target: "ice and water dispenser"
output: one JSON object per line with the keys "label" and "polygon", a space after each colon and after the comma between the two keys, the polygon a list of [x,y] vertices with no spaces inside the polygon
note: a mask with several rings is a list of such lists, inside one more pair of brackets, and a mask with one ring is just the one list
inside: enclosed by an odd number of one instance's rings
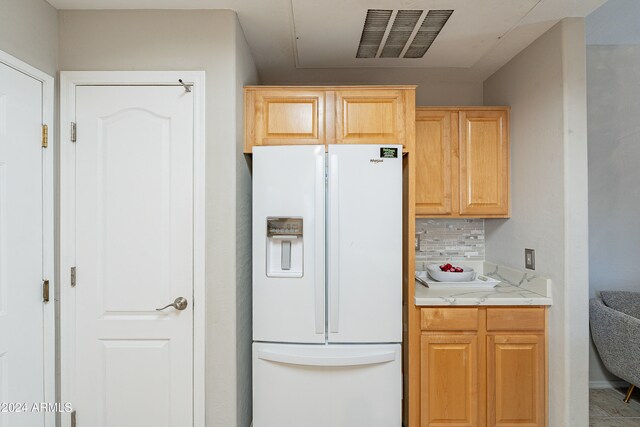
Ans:
{"label": "ice and water dispenser", "polygon": [[267,257],[266,268],[268,277],[303,277],[303,219],[299,217],[267,217]]}

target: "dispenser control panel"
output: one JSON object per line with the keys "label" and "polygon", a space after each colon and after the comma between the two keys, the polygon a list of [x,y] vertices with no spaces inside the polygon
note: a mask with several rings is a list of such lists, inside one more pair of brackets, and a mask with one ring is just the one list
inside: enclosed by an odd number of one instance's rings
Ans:
{"label": "dispenser control panel", "polygon": [[303,227],[303,219],[299,217],[267,217],[267,252],[266,275],[269,277],[285,277],[294,278],[303,276],[303,256],[304,250]]}
{"label": "dispenser control panel", "polygon": [[295,236],[302,236],[303,232],[303,222],[302,218],[297,218],[287,217],[285,218],[267,218],[267,236],[269,237],[286,235]]}

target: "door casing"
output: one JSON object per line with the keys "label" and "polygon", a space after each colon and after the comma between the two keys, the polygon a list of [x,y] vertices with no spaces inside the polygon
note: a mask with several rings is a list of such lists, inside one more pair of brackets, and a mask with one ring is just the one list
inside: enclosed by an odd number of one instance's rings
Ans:
{"label": "door casing", "polygon": [[[70,402],[73,395],[71,378],[74,374],[75,359],[73,354],[75,301],[70,274],[71,268],[75,266],[75,155],[74,144],[71,140],[71,124],[75,119],[75,93],[78,86],[96,85],[133,86],[145,85],[158,86],[180,86],[179,79],[191,87],[194,97],[194,228],[193,232],[194,256],[193,313],[194,319],[193,332],[194,336],[193,361],[193,411],[194,427],[205,427],[205,421],[205,209],[205,71],[84,71],[80,72],[62,71],[60,77],[60,223],[59,231],[60,235],[60,324],[60,402]],[[62,414],[61,427],[71,427],[71,414]]]}

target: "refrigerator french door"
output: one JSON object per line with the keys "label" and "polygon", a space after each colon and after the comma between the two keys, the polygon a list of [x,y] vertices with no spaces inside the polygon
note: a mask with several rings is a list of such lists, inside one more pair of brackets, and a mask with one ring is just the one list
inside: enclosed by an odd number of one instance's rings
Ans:
{"label": "refrigerator french door", "polygon": [[[324,146],[253,147],[253,340],[254,427],[311,426],[401,426],[401,376],[402,220],[402,148],[398,145],[330,145],[326,154]],[[323,415],[313,414],[312,407],[321,410]]]}

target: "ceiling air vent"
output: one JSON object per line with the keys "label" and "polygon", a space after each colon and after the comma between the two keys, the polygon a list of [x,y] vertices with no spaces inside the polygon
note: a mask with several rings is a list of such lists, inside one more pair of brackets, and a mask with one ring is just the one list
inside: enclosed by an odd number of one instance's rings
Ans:
{"label": "ceiling air vent", "polygon": [[359,58],[375,58],[386,31],[387,26],[393,11],[391,10],[368,9],[365,21],[356,57]]}
{"label": "ceiling air vent", "polygon": [[402,10],[368,9],[356,57],[361,58],[422,58],[434,41],[452,14],[454,10],[431,10],[427,12],[420,10]]}
{"label": "ceiling air vent", "polygon": [[428,13],[404,55],[405,58],[422,58],[425,54],[440,32],[452,14],[454,10],[431,10]]}
{"label": "ceiling air vent", "polygon": [[392,25],[380,56],[384,58],[398,58],[402,52],[404,48],[419,20],[423,12],[422,10],[399,10]]}

